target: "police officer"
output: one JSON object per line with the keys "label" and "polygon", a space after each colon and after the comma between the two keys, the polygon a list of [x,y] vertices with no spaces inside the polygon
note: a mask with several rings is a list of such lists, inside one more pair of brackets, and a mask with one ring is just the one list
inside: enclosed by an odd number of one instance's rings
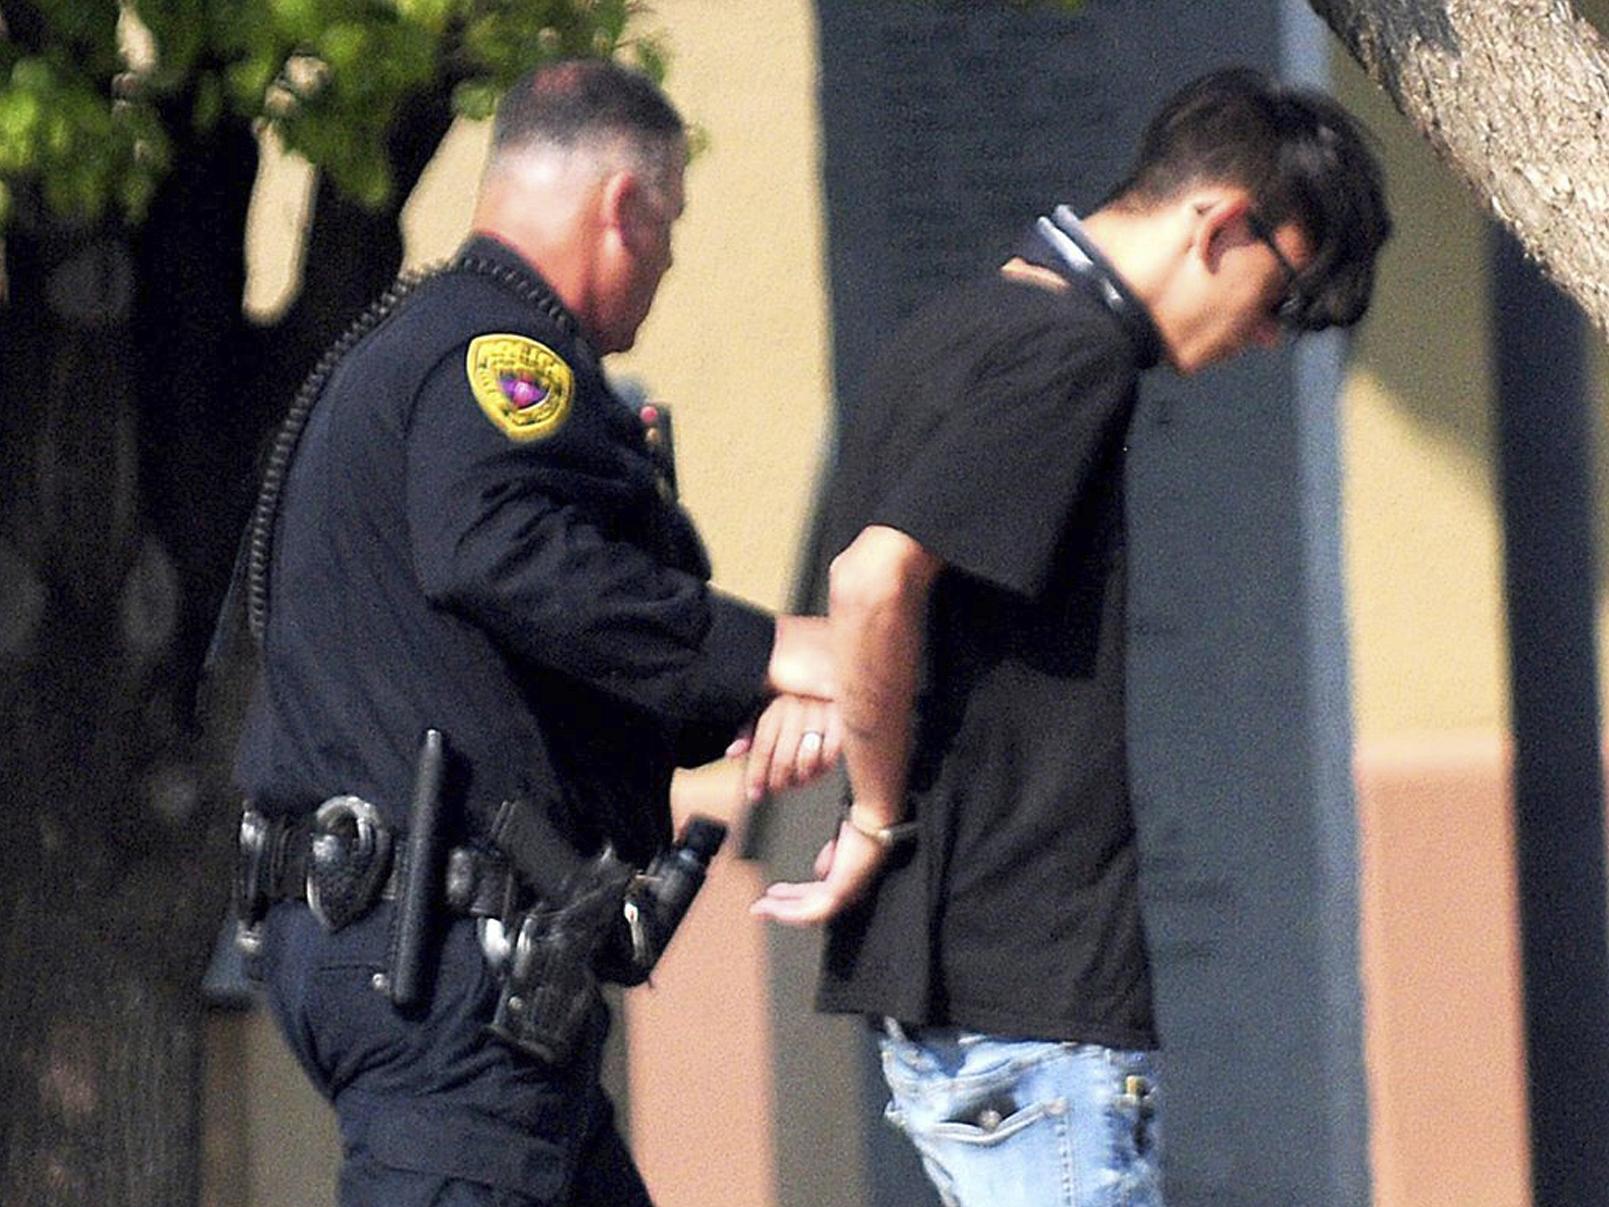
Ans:
{"label": "police officer", "polygon": [[[622,871],[643,867],[672,840],[667,794],[673,768],[716,759],[769,700],[767,755],[793,779],[831,757],[830,667],[822,621],[772,616],[711,589],[700,539],[674,500],[644,420],[609,389],[598,358],[631,347],[671,260],[671,228],[683,209],[684,125],[665,97],[642,76],[605,62],[566,62],[527,75],[501,104],[469,238],[451,265],[386,297],[358,323],[303,389],[268,470],[251,537],[249,603],[263,663],[236,762],[248,807],[242,912],[270,1005],[307,1073],[335,1107],[343,1139],[342,1204],[636,1204],[650,1201],[597,1080],[606,1017],[590,978],[613,957],[631,978],[633,947],[607,931],[618,919]],[[545,994],[566,1026],[521,1028]],[[504,981],[522,953],[539,972],[515,994]],[[399,958],[430,971],[398,993]],[[532,937],[512,927],[544,918]]]}

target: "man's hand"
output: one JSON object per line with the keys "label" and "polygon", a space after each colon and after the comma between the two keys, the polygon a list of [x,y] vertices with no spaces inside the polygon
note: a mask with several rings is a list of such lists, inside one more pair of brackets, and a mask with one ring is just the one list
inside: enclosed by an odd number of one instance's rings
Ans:
{"label": "man's hand", "polygon": [[775,697],[752,727],[726,750],[729,757],[747,756],[744,773],[745,795],[750,802],[759,801],[764,795],[811,782],[832,767],[839,757],[844,731],[837,706],[824,700],[791,695]]}
{"label": "man's hand", "polygon": [[823,846],[815,861],[816,880],[809,883],[774,883],[750,908],[751,914],[793,926],[819,925],[838,914],[859,899],[873,882],[887,853],[887,848],[843,822],[836,837]]}
{"label": "man's hand", "polygon": [[784,615],[776,618],[774,645],[767,670],[767,686],[772,692],[828,699],[836,697],[835,677],[828,623],[825,617]]}
{"label": "man's hand", "polygon": [[[868,891],[886,856],[887,848],[868,834],[902,819],[912,741],[914,703],[930,589],[944,567],[942,561],[908,534],[890,527],[874,525],[863,530],[832,562],[829,576],[830,652],[827,627],[813,628],[814,618],[779,618],[770,674],[780,682],[785,651],[807,666],[831,652],[824,691],[832,693],[844,718],[844,758],[863,830],[844,822],[817,860],[815,881],[803,884],[775,883],[751,908],[751,912],[790,925],[816,925],[836,915]],[[817,689],[788,684],[788,690],[817,695]],[[777,760],[773,753],[764,775],[770,776]]]}

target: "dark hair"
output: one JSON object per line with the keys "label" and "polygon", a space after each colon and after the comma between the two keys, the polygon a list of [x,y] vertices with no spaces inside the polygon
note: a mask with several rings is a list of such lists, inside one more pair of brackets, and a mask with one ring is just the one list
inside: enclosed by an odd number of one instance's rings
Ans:
{"label": "dark hair", "polygon": [[1385,203],[1383,173],[1362,127],[1334,100],[1315,90],[1279,85],[1253,69],[1235,68],[1213,72],[1190,83],[1172,97],[1148,125],[1128,177],[1113,191],[1110,201],[1117,206],[1145,208],[1169,200],[1194,183],[1205,181],[1237,184],[1251,192],[1257,216],[1271,229],[1293,220],[1303,229],[1314,253],[1295,283],[1300,300],[1289,320],[1306,331],[1353,324],[1365,314],[1372,294],[1375,258],[1392,231]]}
{"label": "dark hair", "polygon": [[506,151],[541,142],[569,149],[592,140],[623,138],[646,168],[661,179],[674,162],[678,166],[686,132],[681,117],[657,85],[642,74],[606,60],[564,60],[530,70],[512,85],[499,105],[493,127],[492,158]]}

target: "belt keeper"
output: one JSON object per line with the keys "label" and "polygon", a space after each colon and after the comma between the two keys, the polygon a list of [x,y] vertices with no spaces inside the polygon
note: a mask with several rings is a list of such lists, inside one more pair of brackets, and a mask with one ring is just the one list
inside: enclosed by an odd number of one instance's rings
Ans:
{"label": "belt keeper", "polygon": [[466,912],[478,897],[478,864],[472,852],[462,847],[455,847],[447,854],[445,880],[445,901],[448,908],[456,912]]}
{"label": "belt keeper", "polygon": [[236,867],[233,889],[233,903],[236,916],[236,945],[245,957],[254,958],[262,952],[262,924],[272,900],[271,883],[272,864],[275,854],[272,830],[267,819],[250,807],[249,801],[243,810],[237,837]]}

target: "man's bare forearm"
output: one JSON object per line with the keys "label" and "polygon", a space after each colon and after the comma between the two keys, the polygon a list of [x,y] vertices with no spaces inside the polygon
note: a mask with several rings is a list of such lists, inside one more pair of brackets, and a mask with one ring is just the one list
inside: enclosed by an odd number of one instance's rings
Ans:
{"label": "man's bare forearm", "polygon": [[834,663],[844,728],[844,756],[859,823],[876,829],[901,821],[913,738],[914,699],[919,679],[928,595],[941,563],[913,539],[894,529],[875,526],[866,529],[832,564],[830,619]]}

